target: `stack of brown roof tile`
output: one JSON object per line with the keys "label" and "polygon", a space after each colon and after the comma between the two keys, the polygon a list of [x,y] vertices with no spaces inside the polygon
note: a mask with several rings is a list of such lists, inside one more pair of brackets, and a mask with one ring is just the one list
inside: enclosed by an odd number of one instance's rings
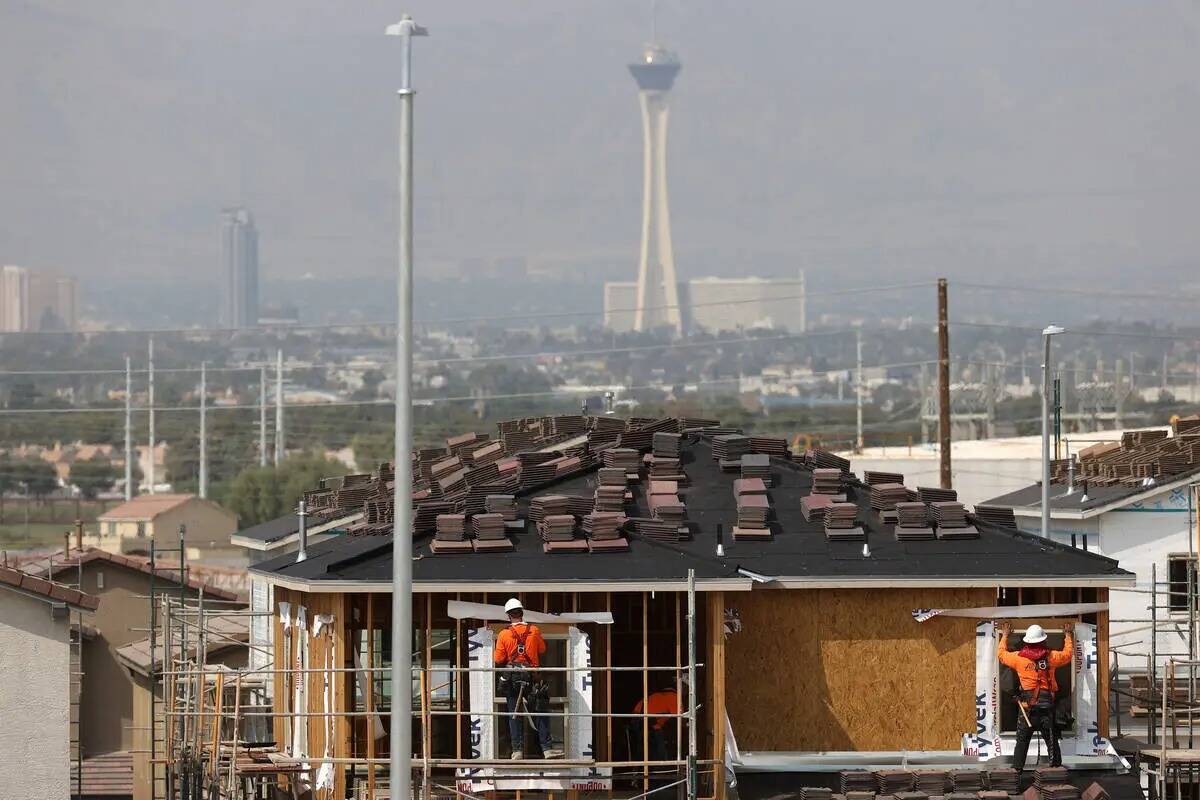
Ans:
{"label": "stack of brown roof tile", "polygon": [[902,541],[929,540],[936,538],[934,531],[928,523],[926,515],[926,507],[924,503],[916,502],[904,502],[896,504],[895,510],[897,517],[895,532],[895,539]]}
{"label": "stack of brown roof tile", "polygon": [[729,434],[712,437],[712,456],[719,461],[736,461],[750,451],[750,437],[738,434]]}
{"label": "stack of brown roof tile", "polygon": [[1016,794],[1019,790],[1019,774],[1017,770],[1013,768],[995,768],[987,770],[987,783],[990,790],[1004,792],[1008,794]]}
{"label": "stack of brown roof tile", "polygon": [[862,528],[856,525],[857,507],[854,503],[832,503],[825,509],[824,518],[824,523],[826,538],[831,541],[860,540],[865,539],[865,534]]}
{"label": "stack of brown roof tile", "polygon": [[680,449],[682,438],[680,434],[671,432],[661,431],[653,433],[653,455],[667,458],[678,458],[680,453]]}
{"label": "stack of brown roof tile", "polygon": [[558,469],[554,459],[545,462],[522,465],[520,476],[522,488],[526,488],[538,486],[553,481],[558,475]]}
{"label": "stack of brown roof tile", "polygon": [[624,510],[626,498],[626,489],[624,484],[618,486],[601,484],[597,488],[594,495],[594,510],[598,512],[620,512]]}
{"label": "stack of brown roof tile", "polygon": [[1084,790],[1081,796],[1081,800],[1110,800],[1110,796],[1107,790],[1097,782],[1093,782]]}
{"label": "stack of brown roof tile", "polygon": [[539,520],[537,524],[538,531],[544,541],[567,541],[573,539],[576,522],[574,516],[567,514],[549,514]]}
{"label": "stack of brown roof tile", "polygon": [[957,491],[953,489],[946,489],[938,487],[918,487],[917,491],[920,501],[927,504],[935,502],[950,502],[957,501]]}
{"label": "stack of brown roof tile", "polygon": [[747,539],[760,539],[769,538],[771,534],[767,526],[767,520],[770,508],[768,496],[764,494],[745,494],[737,496],[737,524],[732,531],[734,540]]}
{"label": "stack of brown roof tile", "polygon": [[753,477],[745,477],[743,478],[735,479],[733,483],[735,496],[739,496],[745,494],[766,494],[767,490],[766,483],[761,478]]}
{"label": "stack of brown roof tile", "polygon": [[873,788],[872,790],[852,791],[834,796],[834,800],[863,800],[876,800],[877,795]]}
{"label": "stack of brown roof tile", "polygon": [[833,495],[823,494],[811,494],[801,498],[801,507],[802,513],[806,521],[814,522],[823,522],[825,511],[833,502]]}
{"label": "stack of brown roof tile", "polygon": [[826,787],[802,787],[800,793],[800,800],[832,800],[832,790]]}
{"label": "stack of brown roof tile", "polygon": [[420,534],[427,534],[435,531],[437,517],[442,514],[453,514],[456,509],[456,504],[452,502],[438,501],[424,501],[416,507],[413,518],[413,524],[414,532]]}
{"label": "stack of brown roof tile", "polygon": [[662,480],[667,479],[680,480],[685,477],[681,466],[680,458],[674,457],[663,457],[655,455],[647,455],[644,460],[649,468],[648,473],[650,478]]}
{"label": "stack of brown roof tile", "polygon": [[435,480],[434,485],[435,493],[444,498],[451,499],[466,493],[468,486],[465,478],[466,470],[460,469],[440,476]]}
{"label": "stack of brown roof tile", "polygon": [[582,528],[587,540],[590,552],[621,552],[629,549],[628,541],[621,535],[621,528],[625,519],[622,514],[599,512],[583,516]]}
{"label": "stack of brown roof tile", "polygon": [[1007,792],[999,790],[985,790],[973,795],[980,800],[1011,800],[1013,795],[1017,795],[1017,792]]}
{"label": "stack of brown roof tile", "polygon": [[812,471],[813,493],[834,495],[842,493],[843,481],[843,474],[840,470],[833,468],[817,468]]}
{"label": "stack of brown roof tile", "polygon": [[685,506],[676,494],[653,494],[648,496],[648,507],[652,515],[656,518],[677,524],[682,524],[686,514]]}
{"label": "stack of brown roof tile", "polygon": [[485,509],[487,513],[499,514],[505,522],[514,521],[518,518],[518,510],[514,494],[490,494],[485,497]]}
{"label": "stack of brown roof tile", "polygon": [[928,505],[930,518],[937,528],[938,539],[958,539],[979,538],[978,530],[969,525],[963,505],[957,501],[934,502]]}
{"label": "stack of brown roof tile", "polygon": [[896,473],[868,470],[863,471],[864,481],[870,486],[874,486],[878,484],[904,484],[904,477],[901,473]]}
{"label": "stack of brown roof tile", "polygon": [[1042,800],[1080,800],[1080,790],[1071,784],[1065,783],[1045,784],[1041,786],[1039,790]]}
{"label": "stack of brown roof tile", "polygon": [[493,463],[501,459],[505,454],[504,447],[502,442],[491,442],[470,452],[473,464],[480,465]]}
{"label": "stack of brown roof tile", "polygon": [[850,463],[848,460],[830,452],[818,449],[813,449],[806,452],[806,462],[813,468],[825,468],[836,469],[845,475],[849,473],[850,469]]}
{"label": "stack of brown roof tile", "polygon": [[944,796],[947,783],[946,771],[933,769],[914,770],[915,784],[916,790],[931,796]]}
{"label": "stack of brown roof tile", "polygon": [[632,449],[641,452],[651,449],[653,440],[653,432],[642,429],[636,430],[627,430],[622,433],[618,441],[619,447],[625,449]]}
{"label": "stack of brown roof tile", "polygon": [[651,495],[658,494],[677,494],[679,489],[679,482],[672,480],[649,480],[647,492]]}
{"label": "stack of brown roof tile", "polygon": [[874,773],[869,770],[859,770],[852,769],[839,771],[840,790],[842,794],[847,794],[852,791],[874,791],[877,787],[876,779]]}
{"label": "stack of brown roof tile", "polygon": [[462,456],[472,452],[477,449],[490,439],[489,434],[478,434],[474,432],[468,432],[447,439],[447,449],[455,456]]}
{"label": "stack of brown roof tile", "polygon": [[528,517],[535,522],[540,522],[548,516],[569,514],[569,500],[566,496],[553,494],[535,497],[530,499],[529,504]]}
{"label": "stack of brown roof tile", "polygon": [[646,538],[670,541],[680,541],[690,537],[689,528],[670,522],[654,518],[640,517],[634,517],[628,519],[628,524],[634,533]]}
{"label": "stack of brown roof tile", "polygon": [[1034,769],[1034,773],[1033,788],[1037,790],[1040,795],[1044,796],[1044,792],[1047,786],[1060,785],[1067,782],[1068,773],[1065,767],[1040,767]]}
{"label": "stack of brown roof tile", "polygon": [[759,478],[765,480],[769,479],[771,473],[770,456],[765,454],[749,453],[741,457],[740,471],[743,478]]}
{"label": "stack of brown roof tile", "polygon": [[880,794],[894,795],[899,792],[912,790],[914,778],[912,773],[906,770],[894,769],[876,771],[877,786]]}
{"label": "stack of brown roof tile", "polygon": [[466,517],[461,514],[441,514],[436,517],[436,530],[435,537],[430,546],[434,553],[451,553],[472,552],[472,545],[466,538]]}
{"label": "stack of brown roof tile", "polygon": [[591,496],[579,496],[573,495],[568,497],[568,513],[578,517],[582,517],[593,512],[595,504],[595,499]]}
{"label": "stack of brown roof tile", "polygon": [[638,473],[641,463],[641,454],[635,449],[619,447],[603,451],[602,462],[606,468],[621,468],[627,473]]}
{"label": "stack of brown roof tile", "polygon": [[505,521],[503,515],[498,513],[475,514],[471,519],[472,532],[475,538],[472,544],[476,552],[485,552],[506,551],[514,549],[513,543],[507,536]]}
{"label": "stack of brown roof tile", "polygon": [[1012,508],[978,504],[974,506],[974,515],[979,519],[990,524],[1003,527],[1018,528],[1015,519],[1015,515]]}
{"label": "stack of brown roof tile", "polygon": [[764,454],[775,457],[786,458],[789,454],[786,440],[782,438],[750,436],[750,448],[752,452]]}
{"label": "stack of brown roof tile", "polygon": [[627,471],[619,467],[602,467],[597,471],[599,484],[603,486],[613,486],[626,487],[628,482]]}
{"label": "stack of brown roof tile", "polygon": [[950,779],[954,792],[965,792],[976,793],[983,790],[984,786],[984,775],[983,771],[976,769],[955,769],[950,772]]}
{"label": "stack of brown roof tile", "polygon": [[684,417],[679,419],[679,426],[682,431],[690,431],[719,426],[720,422],[719,420],[704,418]]}
{"label": "stack of brown roof tile", "polygon": [[870,504],[872,509],[876,511],[894,510],[897,503],[908,501],[908,490],[900,483],[880,483],[871,485],[870,490]]}

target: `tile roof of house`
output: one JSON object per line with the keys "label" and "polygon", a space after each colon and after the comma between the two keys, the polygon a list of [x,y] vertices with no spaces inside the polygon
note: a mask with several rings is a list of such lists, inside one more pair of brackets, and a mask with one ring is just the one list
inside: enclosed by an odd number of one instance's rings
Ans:
{"label": "tile roof of house", "polygon": [[137,496],[106,511],[98,517],[98,521],[119,521],[123,520],[138,521],[148,521],[197,497],[194,494],[147,494]]}
{"label": "tile roof of house", "polygon": [[[684,432],[678,460],[641,454],[652,447],[652,427],[669,428],[665,421],[642,421],[635,430],[609,417],[570,453],[534,454],[528,441],[512,456],[516,469],[498,480],[493,472],[484,488],[454,485],[453,494],[417,499],[414,517],[414,581],[429,584],[525,582],[630,582],[684,579],[691,568],[699,580],[744,579],[745,571],[796,581],[936,580],[969,582],[1035,580],[1066,585],[1086,579],[1106,583],[1124,583],[1133,577],[1110,559],[1058,544],[971,516],[978,538],[900,541],[893,523],[871,507],[871,490],[845,472],[849,463],[829,453],[813,452],[794,459],[773,440],[756,437],[760,448],[785,454],[770,458],[769,519],[768,528],[736,540],[732,534],[739,517],[733,482],[742,476],[737,461],[715,459],[713,441],[732,430],[673,425]],[[304,563],[289,555],[259,563],[250,570],[300,582],[346,581],[387,582],[391,576],[391,508],[384,489],[391,479],[386,469],[382,475],[357,477],[348,487],[326,487],[323,491],[331,506],[365,504],[368,518],[355,532],[311,545]],[[625,462],[643,465],[623,505],[625,547],[613,552],[545,540],[530,515],[530,500],[549,495],[564,495],[579,508],[566,512],[581,516],[590,502],[601,503],[603,484],[627,469]],[[438,551],[437,515],[481,513],[473,504],[490,493],[517,495],[520,523],[514,524],[511,550],[473,552],[452,541]],[[864,558],[862,536],[855,541],[831,541],[819,514],[807,519],[800,501],[814,492],[813,469],[823,467],[842,475],[848,502],[857,506],[856,519],[871,553]],[[665,512],[678,513],[672,504],[650,503],[649,480],[671,482],[662,469],[682,473],[683,525],[672,524]],[[429,484],[422,467],[448,454],[428,452],[418,455],[417,481]],[[719,530],[725,555],[716,555]]]}
{"label": "tile roof of house", "polygon": [[[206,615],[205,626],[207,641],[207,654],[213,655],[230,648],[242,645],[249,641],[249,623],[245,617],[236,617],[222,616],[219,612],[211,615]],[[145,638],[115,649],[116,656],[128,667],[148,676],[151,664],[150,645],[149,639]],[[161,640],[156,643],[154,654],[154,663],[160,670],[164,664],[163,644]],[[194,636],[189,642],[189,657],[193,656],[197,650]]]}
{"label": "tile roof of house", "polygon": [[[65,571],[97,561],[109,563],[147,574],[151,572],[149,559],[133,556],[115,554],[95,547],[86,547],[81,551],[73,549],[65,557],[61,550],[47,556],[43,556],[23,562],[22,568],[35,575],[51,577]],[[203,588],[206,594],[222,600],[235,600],[239,598],[236,592],[214,585],[213,581],[203,571],[198,575],[189,575],[187,587],[198,590]],[[166,567],[157,564],[154,573],[156,578],[179,584],[178,568]]]}
{"label": "tile roof of house", "polygon": [[51,602],[60,602],[86,610],[95,610],[99,604],[99,598],[64,585],[9,567],[0,567],[0,587],[13,589],[37,596]]}

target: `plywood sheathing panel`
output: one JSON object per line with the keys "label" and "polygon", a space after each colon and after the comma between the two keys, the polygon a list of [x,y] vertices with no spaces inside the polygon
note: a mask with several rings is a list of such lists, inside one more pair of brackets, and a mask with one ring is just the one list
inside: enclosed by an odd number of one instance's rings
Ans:
{"label": "plywood sheathing panel", "polygon": [[800,751],[855,750],[944,750],[957,748],[962,733],[974,728],[974,620],[942,617],[920,625],[912,619],[911,609],[986,606],[995,602],[993,589],[867,590],[772,590],[725,594],[725,604],[738,612],[743,629],[726,641],[725,700],[739,748],[746,750]]}

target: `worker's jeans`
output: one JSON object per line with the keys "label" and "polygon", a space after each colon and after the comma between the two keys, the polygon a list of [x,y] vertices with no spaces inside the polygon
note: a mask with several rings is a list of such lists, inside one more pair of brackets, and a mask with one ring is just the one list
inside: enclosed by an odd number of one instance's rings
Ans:
{"label": "worker's jeans", "polygon": [[[512,751],[523,751],[524,739],[524,711],[535,712],[545,714],[550,709],[537,707],[535,703],[530,701],[531,683],[513,680],[508,682],[506,691],[507,709],[510,715],[508,721]],[[548,716],[531,716],[543,754],[552,747],[550,731],[550,721]]]}
{"label": "worker's jeans", "polygon": [[1028,709],[1029,723],[1019,714],[1013,765],[1016,770],[1024,769],[1028,747],[1035,732],[1041,735],[1042,739],[1046,742],[1051,766],[1061,766],[1061,757],[1053,708],[1035,708]]}

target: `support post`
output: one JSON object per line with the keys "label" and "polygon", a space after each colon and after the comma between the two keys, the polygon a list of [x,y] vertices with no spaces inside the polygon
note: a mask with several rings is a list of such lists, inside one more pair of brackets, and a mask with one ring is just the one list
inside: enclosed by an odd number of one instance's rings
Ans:
{"label": "support post", "polygon": [[130,356],[125,357],[125,396],[124,439],[125,465],[124,469],[125,487],[124,497],[127,502],[132,499],[133,462],[134,458],[132,440],[132,373]]}
{"label": "support post", "polygon": [[200,374],[199,397],[199,440],[198,444],[199,458],[198,493],[200,498],[206,499],[208,495],[207,433],[207,395],[206,362],[202,362]]}
{"label": "support post", "polygon": [[282,349],[278,349],[277,355],[275,398],[275,432],[274,455],[274,464],[277,468],[284,458],[284,431],[283,408],[283,358]]}
{"label": "support post", "polygon": [[412,297],[413,275],[413,119],[414,91],[411,85],[411,37],[427,34],[406,14],[400,22],[387,28],[387,34],[400,37],[399,135],[399,223],[397,296],[398,308],[396,340],[397,358],[395,403],[394,514],[392,596],[392,644],[393,648],[391,684],[395,689],[392,696],[389,759],[391,800],[412,800],[412,692],[398,688],[411,686],[412,666],[412,464]]}
{"label": "support post", "polygon": [[147,481],[150,495],[155,493],[156,474],[155,459],[155,393],[154,370],[154,342],[152,336],[148,340],[148,431],[149,449]]}
{"label": "support post", "polygon": [[[696,603],[694,570],[688,569],[688,603],[687,607],[688,643],[688,729],[687,800],[697,800],[697,731],[698,725],[697,714],[696,677]],[[719,630],[716,635],[722,635]]]}
{"label": "support post", "polygon": [[938,356],[939,428],[940,481],[942,488],[948,489],[952,487],[951,454],[951,415],[948,310],[947,279],[939,278],[937,282],[938,316]]}
{"label": "support post", "polygon": [[150,543],[150,572],[148,582],[149,608],[149,681],[150,685],[149,698],[149,713],[148,728],[150,741],[149,750],[150,800],[157,800],[156,783],[156,761],[157,751],[155,731],[156,682],[155,649],[157,645],[157,623],[155,609],[156,548],[153,536]]}
{"label": "support post", "polygon": [[863,419],[863,404],[864,400],[862,344],[861,328],[856,328],[855,332],[856,350],[856,376],[855,380],[856,406],[856,439],[855,452],[861,453],[864,446]]}

